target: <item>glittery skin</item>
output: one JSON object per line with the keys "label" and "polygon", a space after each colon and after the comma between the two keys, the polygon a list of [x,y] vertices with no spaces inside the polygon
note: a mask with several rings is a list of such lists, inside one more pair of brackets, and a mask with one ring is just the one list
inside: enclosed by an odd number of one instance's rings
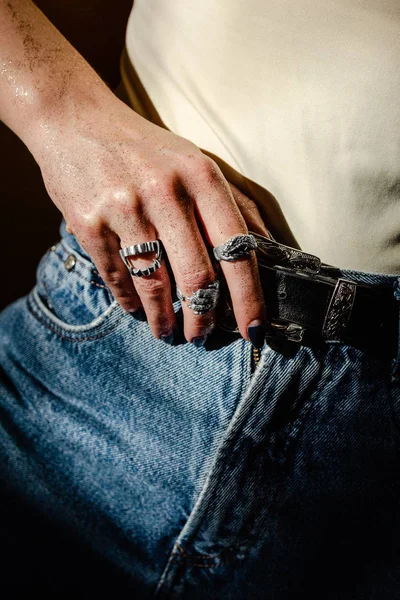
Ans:
{"label": "glittery skin", "polygon": [[[90,66],[30,0],[0,0],[0,117],[24,142],[38,162],[48,194],[65,218],[67,226],[93,260],[100,274],[122,307],[133,311],[143,305],[154,336],[170,335],[176,324],[171,298],[171,284],[165,264],[148,278],[136,278],[135,283],[117,253],[120,247],[158,238],[162,240],[177,284],[184,294],[206,286],[216,278],[209,252],[210,246],[220,244],[233,235],[247,232],[247,228],[269,235],[254,203],[225,179],[219,167],[192,142],[144,119],[118,99]],[[222,266],[231,292],[239,328],[247,340],[247,323],[265,315],[255,256],[245,262]],[[215,326],[215,314],[197,315],[184,305],[184,334],[187,340],[205,335]],[[155,257],[143,255],[134,259],[133,267],[144,268]]]}

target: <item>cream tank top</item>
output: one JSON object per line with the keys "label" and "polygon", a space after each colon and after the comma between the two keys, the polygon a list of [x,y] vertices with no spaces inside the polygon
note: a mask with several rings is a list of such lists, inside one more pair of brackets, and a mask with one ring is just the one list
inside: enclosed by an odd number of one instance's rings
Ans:
{"label": "cream tank top", "polygon": [[121,64],[121,75],[133,107],[151,120],[190,140],[215,159],[226,177],[256,201],[271,232],[277,240],[303,249],[320,257],[322,261],[343,268],[395,274],[400,274],[400,0],[194,0],[135,0],[126,30],[126,48]]}

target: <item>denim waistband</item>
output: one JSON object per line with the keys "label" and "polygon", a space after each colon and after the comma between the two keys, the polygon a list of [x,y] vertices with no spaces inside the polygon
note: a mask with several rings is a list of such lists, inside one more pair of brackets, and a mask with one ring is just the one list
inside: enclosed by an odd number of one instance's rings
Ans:
{"label": "denim waistband", "polygon": [[[395,296],[398,301],[400,301],[400,274],[387,274],[348,269],[343,269],[332,264],[338,270],[340,277],[352,280],[361,283],[376,287],[393,287]],[[89,260],[92,260],[85,250],[80,245],[77,239],[74,235],[67,232],[65,220],[63,218],[59,229],[61,237],[64,238],[68,245]]]}

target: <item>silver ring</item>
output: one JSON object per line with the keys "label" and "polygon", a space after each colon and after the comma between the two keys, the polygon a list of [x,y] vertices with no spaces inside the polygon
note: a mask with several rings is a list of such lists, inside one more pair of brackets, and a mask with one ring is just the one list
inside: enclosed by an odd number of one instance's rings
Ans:
{"label": "silver ring", "polygon": [[251,250],[257,250],[257,242],[254,236],[250,234],[238,234],[228,239],[225,243],[213,248],[214,257],[218,260],[233,261],[243,257],[248,256]]}
{"label": "silver ring", "polygon": [[186,301],[188,308],[192,309],[195,315],[203,315],[215,308],[218,302],[219,296],[219,281],[217,280],[207,286],[207,288],[201,288],[192,293],[190,296],[184,296],[177,286],[176,288],[177,296],[181,302]]}
{"label": "silver ring", "polygon": [[[126,247],[120,249],[119,253],[124,263],[132,276],[141,277],[146,277],[155,272],[161,266],[163,251],[160,239],[141,243]],[[127,260],[127,256],[135,256],[150,252],[156,252],[156,256],[153,262],[149,267],[142,269],[135,268],[130,265]]]}

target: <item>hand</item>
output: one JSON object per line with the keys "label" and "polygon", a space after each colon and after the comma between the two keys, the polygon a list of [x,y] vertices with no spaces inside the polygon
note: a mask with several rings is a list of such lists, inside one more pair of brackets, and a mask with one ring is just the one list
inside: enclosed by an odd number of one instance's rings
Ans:
{"label": "hand", "polygon": [[258,209],[256,202],[241,192],[235,185],[228,181],[233,197],[246,223],[248,230],[259,234],[271,239],[272,237],[263,220]]}
{"label": "hand", "polygon": [[[234,235],[248,232],[248,228],[269,235],[254,203],[226,180],[217,164],[190,141],[145,120],[117,99],[100,106],[79,112],[75,119],[43,125],[37,158],[48,193],[64,216],[68,228],[91,257],[104,281],[121,307],[131,312],[143,307],[154,336],[170,342],[176,324],[171,298],[171,285],[165,262],[152,276],[140,278],[131,276],[119,255],[119,248],[158,238],[162,241],[170,263],[176,283],[185,296],[214,281],[216,276],[204,241],[215,247]],[[238,326],[243,337],[249,341],[248,326],[265,322],[265,309],[255,253],[251,251],[250,256],[234,262],[220,261],[228,285]],[[197,315],[183,302],[184,336],[189,342],[200,337],[200,343],[215,325],[215,311],[202,315]],[[135,257],[133,266],[143,268],[149,264],[149,258]]]}

